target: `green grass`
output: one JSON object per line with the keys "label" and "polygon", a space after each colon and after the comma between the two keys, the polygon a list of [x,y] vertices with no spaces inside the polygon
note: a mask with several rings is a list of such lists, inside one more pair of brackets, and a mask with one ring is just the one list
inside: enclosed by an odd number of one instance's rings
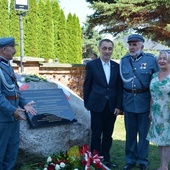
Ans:
{"label": "green grass", "polygon": [[[125,135],[124,120],[124,116],[120,115],[122,116],[118,116],[117,120],[115,124],[115,127],[113,135],[113,142],[112,147],[110,152],[111,154],[111,161],[112,161],[117,164],[118,164],[119,168],[117,169],[122,170],[123,170],[123,166],[125,165]],[[156,145],[150,144],[149,155],[148,154],[149,164],[149,170],[155,170],[159,167],[160,163],[158,152],[158,149]],[[135,170],[139,170],[138,165],[133,169]]]}
{"label": "green grass", "polygon": [[[120,115],[122,116],[118,116],[117,120],[115,124],[115,127],[113,135],[113,142],[112,147],[110,152],[111,156],[111,161],[117,164],[118,165],[118,169],[116,170],[123,170],[123,166],[125,165],[125,137],[124,120],[124,116]],[[149,156],[148,157],[150,163],[149,164],[149,170],[155,170],[159,167],[160,163],[158,152],[158,149],[156,145],[150,144]],[[15,169],[16,170],[28,170],[28,168],[23,166],[23,167]],[[136,165],[136,169],[135,167],[134,170],[139,170],[139,169]],[[169,168],[170,170],[170,165]]]}

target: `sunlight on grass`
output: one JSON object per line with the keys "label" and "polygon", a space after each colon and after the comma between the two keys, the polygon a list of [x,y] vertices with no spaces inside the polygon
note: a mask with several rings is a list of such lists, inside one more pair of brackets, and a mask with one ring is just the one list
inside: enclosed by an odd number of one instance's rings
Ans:
{"label": "sunlight on grass", "polygon": [[[124,120],[124,116],[122,115],[120,116],[118,116],[115,125],[114,132],[112,136],[113,138],[113,142],[112,147],[110,152],[111,154],[111,161],[112,161],[117,164],[118,164],[119,167],[118,170],[122,170],[124,165],[125,165],[125,133]],[[156,145],[152,144],[150,144],[150,149],[148,158],[149,160],[149,170],[156,170],[159,166],[160,162],[158,153],[158,149]],[[133,170],[139,170],[138,164]],[[169,168],[170,170],[170,165]]]}
{"label": "sunlight on grass", "polygon": [[125,141],[125,134],[124,121],[124,117],[125,116],[121,115],[117,117],[117,120],[115,124],[114,132],[112,137],[114,138],[112,139],[118,140],[116,139],[121,140]]}

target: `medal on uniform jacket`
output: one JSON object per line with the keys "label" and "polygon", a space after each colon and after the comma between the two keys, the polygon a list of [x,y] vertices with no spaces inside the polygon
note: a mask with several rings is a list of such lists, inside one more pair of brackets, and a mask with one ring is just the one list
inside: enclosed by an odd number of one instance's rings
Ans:
{"label": "medal on uniform jacket", "polygon": [[141,63],[140,65],[140,69],[146,69],[147,63]]}

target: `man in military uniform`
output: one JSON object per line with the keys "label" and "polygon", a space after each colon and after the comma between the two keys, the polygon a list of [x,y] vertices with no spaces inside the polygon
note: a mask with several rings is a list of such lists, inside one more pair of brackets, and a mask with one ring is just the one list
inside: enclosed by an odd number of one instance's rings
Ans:
{"label": "man in military uniform", "polygon": [[11,170],[14,168],[17,156],[19,145],[19,120],[23,120],[24,118],[22,115],[25,111],[30,113],[34,115],[36,114],[36,111],[32,106],[33,103],[29,102],[29,103],[23,98],[19,91],[19,89],[13,69],[10,64],[10,59],[11,61],[16,51],[15,48],[15,41],[13,37],[3,37],[5,38],[0,38],[0,170]]}
{"label": "man in military uniform", "polygon": [[126,159],[126,164],[123,170],[129,170],[136,166],[138,162],[141,170],[145,170],[148,169],[148,159],[147,159],[149,147],[149,143],[146,139],[150,124],[149,114],[150,110],[150,95],[149,86],[151,78],[153,73],[158,71],[158,67],[156,59],[154,55],[145,53],[143,52],[144,44],[144,39],[141,35],[133,34],[128,37],[129,53],[122,58],[120,62],[120,72],[123,82],[124,91],[123,94],[123,104],[125,120],[126,138],[126,147],[125,151]]}

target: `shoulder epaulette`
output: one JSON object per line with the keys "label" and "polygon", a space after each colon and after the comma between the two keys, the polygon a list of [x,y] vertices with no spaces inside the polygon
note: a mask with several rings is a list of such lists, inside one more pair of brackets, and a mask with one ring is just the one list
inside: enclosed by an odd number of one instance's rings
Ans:
{"label": "shoulder epaulette", "polygon": [[143,53],[146,55],[152,57],[156,57],[154,54],[150,53]]}
{"label": "shoulder epaulette", "polygon": [[123,56],[122,59],[127,58],[131,55],[127,54]]}

